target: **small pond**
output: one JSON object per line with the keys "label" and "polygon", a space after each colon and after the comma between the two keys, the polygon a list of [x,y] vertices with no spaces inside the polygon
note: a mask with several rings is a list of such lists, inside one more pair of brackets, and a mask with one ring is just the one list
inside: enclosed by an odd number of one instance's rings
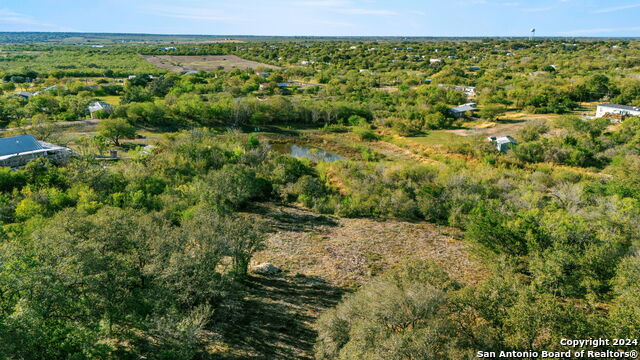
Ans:
{"label": "small pond", "polygon": [[345,158],[341,156],[327,151],[320,148],[291,144],[272,144],[272,150],[282,153],[288,154],[294,157],[299,158],[305,158],[309,159],[314,162],[332,162],[336,161],[345,160]]}

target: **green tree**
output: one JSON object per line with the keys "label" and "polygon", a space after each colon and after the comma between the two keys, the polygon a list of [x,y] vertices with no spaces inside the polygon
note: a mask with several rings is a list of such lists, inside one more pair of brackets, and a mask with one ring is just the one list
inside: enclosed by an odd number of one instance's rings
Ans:
{"label": "green tree", "polygon": [[120,146],[120,139],[133,138],[136,134],[136,130],[135,126],[131,125],[127,120],[123,119],[105,119],[101,120],[98,126],[98,131],[99,135],[112,141],[115,146]]}
{"label": "green tree", "polygon": [[490,121],[494,121],[506,113],[506,109],[503,105],[495,104],[488,104],[484,105],[480,111],[480,118]]}

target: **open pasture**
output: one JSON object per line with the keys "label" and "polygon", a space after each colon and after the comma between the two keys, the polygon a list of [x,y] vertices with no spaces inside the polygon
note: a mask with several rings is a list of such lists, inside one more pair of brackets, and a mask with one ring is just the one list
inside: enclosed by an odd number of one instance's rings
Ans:
{"label": "open pasture", "polygon": [[243,59],[234,55],[217,55],[195,56],[178,56],[164,55],[160,56],[146,55],[141,55],[145,60],[160,68],[176,72],[201,71],[213,71],[222,68],[226,71],[230,71],[234,69],[252,69],[261,68],[278,69],[279,67],[271,65]]}

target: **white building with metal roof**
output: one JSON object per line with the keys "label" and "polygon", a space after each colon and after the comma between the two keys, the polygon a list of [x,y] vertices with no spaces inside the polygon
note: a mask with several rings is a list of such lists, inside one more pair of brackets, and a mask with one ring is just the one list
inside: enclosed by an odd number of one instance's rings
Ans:
{"label": "white building with metal roof", "polygon": [[608,115],[616,115],[625,117],[628,116],[640,116],[640,108],[638,107],[623,105],[604,103],[606,104],[601,104],[597,106],[596,114],[596,118],[606,117]]}
{"label": "white building with metal roof", "polygon": [[5,138],[0,138],[0,166],[18,167],[24,165],[33,159],[43,157],[59,160],[68,158],[73,152],[68,148],[37,140],[32,134]]}
{"label": "white building with metal roof", "polygon": [[450,110],[453,114],[455,118],[460,118],[464,117],[468,114],[473,114],[476,110],[476,104],[474,103],[468,103],[452,108],[450,108]]}
{"label": "white building with metal roof", "polygon": [[498,137],[494,137],[492,136],[493,137],[488,137],[488,140],[496,144],[496,147],[498,151],[502,152],[506,152],[514,146],[518,144],[516,140],[509,136]]}
{"label": "white building with metal roof", "polygon": [[103,110],[108,111],[112,111],[113,109],[111,105],[107,103],[98,101],[93,103],[89,105],[88,109],[92,118],[95,112]]}

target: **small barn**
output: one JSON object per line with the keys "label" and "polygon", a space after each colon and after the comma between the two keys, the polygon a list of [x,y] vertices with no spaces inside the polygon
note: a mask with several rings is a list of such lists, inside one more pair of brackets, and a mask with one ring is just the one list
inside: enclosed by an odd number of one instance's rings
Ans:
{"label": "small barn", "polygon": [[37,140],[33,135],[23,135],[14,137],[0,138],[0,166],[17,167],[24,165],[33,159],[43,157],[58,160],[62,160],[68,158],[73,152],[68,148],[52,144]]}
{"label": "small barn", "polygon": [[103,102],[98,102],[91,103],[88,109],[92,118],[94,117],[94,113],[98,112],[99,111],[109,111],[109,112],[113,110],[113,108],[110,104]]}
{"label": "small barn", "polygon": [[488,140],[496,144],[496,147],[498,151],[502,152],[506,152],[514,146],[518,144],[516,140],[509,136],[505,136],[501,137],[489,137]]}
{"label": "small barn", "polygon": [[462,118],[467,116],[467,114],[473,114],[476,110],[476,104],[474,103],[467,103],[450,109],[451,112],[455,118]]}
{"label": "small barn", "polygon": [[614,122],[618,122],[622,121],[625,117],[632,116],[640,116],[640,108],[638,107],[622,105],[605,103],[597,106],[596,114],[596,118],[601,118],[605,117],[612,118]]}
{"label": "small barn", "polygon": [[25,99],[27,99],[27,100],[34,96],[35,96],[35,94],[30,92],[22,91],[15,93],[15,96]]}

